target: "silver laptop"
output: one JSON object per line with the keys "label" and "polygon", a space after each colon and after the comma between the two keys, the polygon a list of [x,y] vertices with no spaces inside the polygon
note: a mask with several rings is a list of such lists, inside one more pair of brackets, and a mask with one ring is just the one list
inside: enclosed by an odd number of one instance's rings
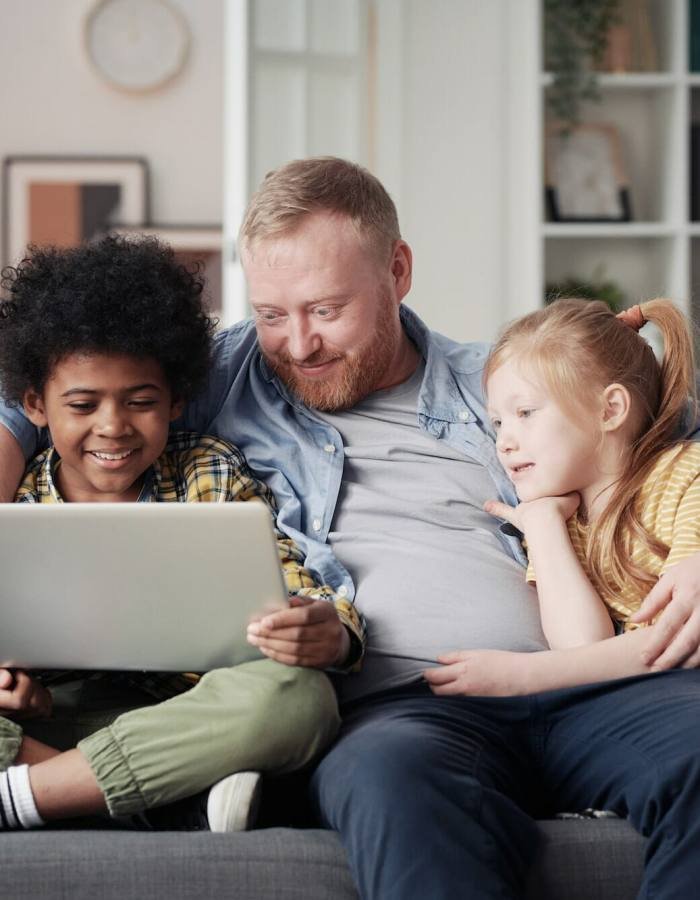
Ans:
{"label": "silver laptop", "polygon": [[261,502],[232,503],[0,504],[0,665],[10,667],[108,669],[200,672],[260,657],[259,652],[245,641],[246,626],[254,613],[286,607],[287,599],[270,513]]}

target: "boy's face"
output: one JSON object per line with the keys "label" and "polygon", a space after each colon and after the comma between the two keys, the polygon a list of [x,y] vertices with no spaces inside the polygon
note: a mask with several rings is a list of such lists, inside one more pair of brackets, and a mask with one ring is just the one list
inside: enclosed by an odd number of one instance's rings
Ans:
{"label": "boy's face", "polygon": [[55,366],[41,395],[29,390],[24,397],[25,412],[35,425],[48,426],[55,447],[62,460],[56,476],[57,487],[64,500],[74,502],[115,502],[136,500],[141,489],[144,473],[163,451],[167,441],[170,421],[178,416],[183,405],[174,401],[160,364],[149,358],[143,359],[127,355],[92,354],[86,355],[76,353],[62,359]]}

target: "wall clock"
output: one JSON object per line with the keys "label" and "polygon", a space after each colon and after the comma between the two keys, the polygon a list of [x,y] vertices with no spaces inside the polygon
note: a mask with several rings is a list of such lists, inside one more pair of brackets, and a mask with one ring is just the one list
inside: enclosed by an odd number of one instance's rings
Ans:
{"label": "wall clock", "polygon": [[90,61],[100,76],[113,86],[128,91],[149,91],[163,86],[180,72],[187,58],[190,42],[189,27],[182,13],[167,0],[99,0],[87,15],[85,25],[86,48]]}

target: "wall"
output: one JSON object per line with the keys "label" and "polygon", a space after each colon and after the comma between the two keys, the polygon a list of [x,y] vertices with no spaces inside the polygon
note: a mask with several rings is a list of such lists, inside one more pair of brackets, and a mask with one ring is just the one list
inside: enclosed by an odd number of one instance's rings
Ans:
{"label": "wall", "polygon": [[[381,21],[382,0],[378,0],[379,12],[379,82],[395,84],[382,99],[378,128],[379,150],[377,171],[397,200],[404,235],[415,252],[415,282],[408,301],[429,325],[460,340],[492,339],[505,317],[507,157],[508,145],[507,55],[505,47],[510,0],[400,0],[395,21]],[[396,55],[400,55],[401,77],[396,81]],[[382,69],[384,60],[392,60],[392,70]]]}
{"label": "wall", "polygon": [[171,0],[187,17],[192,35],[189,60],[177,79],[155,92],[135,96],[111,88],[92,70],[83,47],[83,21],[95,0],[0,0],[0,111],[0,156],[28,154],[133,154],[146,156],[151,166],[152,216],[159,223],[219,223],[222,217],[223,51],[223,0]]}

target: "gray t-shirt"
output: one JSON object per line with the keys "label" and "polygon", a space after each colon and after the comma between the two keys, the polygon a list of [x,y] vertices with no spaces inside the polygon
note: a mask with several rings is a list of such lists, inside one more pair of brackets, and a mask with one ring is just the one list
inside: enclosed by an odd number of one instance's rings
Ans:
{"label": "gray t-shirt", "polygon": [[496,496],[495,486],[483,466],[418,429],[416,409],[424,368],[422,364],[410,379],[395,388],[374,393],[349,411],[319,415],[338,430],[344,442],[345,458],[341,490],[329,537],[334,552],[357,584],[356,604],[368,622],[368,647],[361,672],[337,680],[341,699],[346,700],[419,679],[422,669],[435,664],[437,654],[455,649],[488,648],[529,651],[545,649],[535,590],[526,584],[524,569],[506,553],[497,535],[498,521],[483,511],[483,502]]}

